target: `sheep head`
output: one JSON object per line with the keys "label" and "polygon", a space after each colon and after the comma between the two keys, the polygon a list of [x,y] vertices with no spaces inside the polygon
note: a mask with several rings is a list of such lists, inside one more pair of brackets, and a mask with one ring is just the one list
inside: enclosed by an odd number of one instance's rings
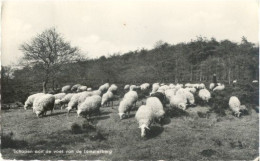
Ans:
{"label": "sheep head", "polygon": [[146,135],[146,129],[150,130],[150,128],[146,125],[144,124],[138,127],[141,129],[141,137],[145,137]]}

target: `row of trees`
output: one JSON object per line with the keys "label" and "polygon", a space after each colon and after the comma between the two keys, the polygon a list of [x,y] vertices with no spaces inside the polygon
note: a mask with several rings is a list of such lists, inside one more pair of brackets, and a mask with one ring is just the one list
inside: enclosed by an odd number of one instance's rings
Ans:
{"label": "row of trees", "polygon": [[213,38],[210,39],[199,37],[187,43],[169,44],[165,42],[159,41],[155,44],[154,49],[149,50],[145,49],[137,50],[122,54],[115,54],[108,57],[103,56],[98,59],[88,59],[84,58],[77,47],[72,47],[54,28],[47,30],[33,38],[31,42],[22,44],[20,50],[25,54],[20,64],[23,68],[14,70],[3,66],[2,70],[2,90],[7,91],[3,88],[14,88],[13,91],[20,91],[28,93],[32,91],[39,91],[43,82],[43,91],[47,91],[47,85],[54,90],[64,85],[79,83],[95,87],[105,82],[111,82],[121,84],[128,83],[132,84],[147,82],[179,82],[183,83],[188,82],[210,82],[213,73],[216,73],[219,81],[229,83],[235,79],[241,82],[246,81],[251,81],[258,78],[259,69],[258,54],[259,47],[248,41],[244,36],[240,44],[228,40],[218,41]]}

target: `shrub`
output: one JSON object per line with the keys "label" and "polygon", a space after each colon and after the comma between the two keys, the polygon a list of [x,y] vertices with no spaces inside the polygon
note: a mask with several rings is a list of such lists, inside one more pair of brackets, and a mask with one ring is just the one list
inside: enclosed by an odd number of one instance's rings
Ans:
{"label": "shrub", "polygon": [[74,134],[78,134],[82,132],[81,126],[76,123],[73,123],[71,126],[71,132]]}
{"label": "shrub", "polygon": [[14,134],[12,133],[14,132],[11,132],[7,134],[3,134],[2,132],[1,139],[1,147],[2,149],[7,148],[19,148],[27,145],[27,142],[26,142],[22,140],[17,140],[13,139]]}

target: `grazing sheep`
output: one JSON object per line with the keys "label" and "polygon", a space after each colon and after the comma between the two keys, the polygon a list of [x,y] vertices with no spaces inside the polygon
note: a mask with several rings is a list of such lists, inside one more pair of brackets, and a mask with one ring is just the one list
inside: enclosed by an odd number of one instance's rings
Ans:
{"label": "grazing sheep", "polygon": [[92,91],[92,88],[87,88],[87,91]]}
{"label": "grazing sheep", "polygon": [[237,80],[233,80],[233,84],[237,83]]}
{"label": "grazing sheep", "polygon": [[74,94],[75,93],[70,93],[66,94],[62,99],[56,101],[55,99],[55,104],[61,105],[61,108],[62,110],[64,105],[69,103],[71,99]]}
{"label": "grazing sheep", "polygon": [[83,91],[85,92],[81,92],[73,95],[69,103],[68,104],[68,108],[67,106],[68,114],[73,108],[77,108],[82,102],[84,102],[87,97],[92,96],[92,93],[87,91]]}
{"label": "grazing sheep", "polygon": [[69,85],[65,85],[67,86],[62,87],[61,92],[64,93],[69,93],[71,90],[71,86]]}
{"label": "grazing sheep", "polygon": [[241,104],[239,100],[236,96],[232,96],[231,98],[230,96],[229,102],[229,106],[233,112],[234,112],[235,116],[240,117],[241,111],[240,113],[241,107],[240,109]]}
{"label": "grazing sheep", "polygon": [[73,85],[71,88],[72,93],[73,92],[77,92],[78,88],[82,85],[78,84],[75,84],[77,85]]}
{"label": "grazing sheep", "polygon": [[178,83],[175,87],[176,90],[178,90],[182,88],[183,87],[179,84]]}
{"label": "grazing sheep", "polygon": [[159,90],[163,90],[164,91],[168,89],[169,89],[171,88],[167,85],[164,85],[160,87],[159,88],[157,91]]}
{"label": "grazing sheep", "polygon": [[195,101],[194,96],[188,89],[189,88],[182,89],[184,88],[180,88],[176,93],[176,95],[181,95],[185,96],[185,97],[187,100],[189,104],[194,105]]}
{"label": "grazing sheep", "polygon": [[171,83],[170,86],[169,84],[170,89],[175,89],[175,85]]}
{"label": "grazing sheep", "polygon": [[30,95],[27,99],[24,106],[24,109],[27,110],[28,108],[33,106],[33,103],[36,97],[43,95],[45,94],[43,93],[35,93],[37,94]]}
{"label": "grazing sheep", "polygon": [[53,95],[49,94],[45,94],[43,95],[37,96],[34,101],[33,106],[33,112],[36,113],[37,117],[39,117],[41,115],[46,115],[47,111],[49,111],[50,109],[51,113],[52,113],[54,106],[55,101],[55,97]]}
{"label": "grazing sheep", "polygon": [[130,88],[130,84],[129,86],[128,84],[124,86],[124,90],[128,90]]}
{"label": "grazing sheep", "polygon": [[87,89],[87,86],[79,86],[77,90],[77,92],[80,92],[87,91],[88,87]]}
{"label": "grazing sheep", "polygon": [[112,109],[113,107],[113,93],[112,92],[108,90],[102,97],[102,100],[101,105],[104,106],[104,104],[107,104],[108,107],[108,102],[111,101],[112,101]]}
{"label": "grazing sheep", "polygon": [[220,85],[222,84],[219,85],[212,90],[215,91],[219,91],[224,90],[225,86],[224,84]]}
{"label": "grazing sheep", "polygon": [[103,93],[104,93],[108,90],[109,86],[109,83],[104,83],[106,84],[101,85],[98,90],[102,92]]}
{"label": "grazing sheep", "polygon": [[171,97],[170,98],[170,107],[176,107],[181,109],[186,110],[186,108],[187,98],[182,94],[178,94],[180,95],[175,95]]}
{"label": "grazing sheep", "polygon": [[66,93],[60,93],[53,95],[55,98],[55,100],[59,100],[57,99],[61,100],[64,96],[65,98]]}
{"label": "grazing sheep", "polygon": [[152,93],[151,91],[150,95],[154,93],[160,88],[159,83],[154,83],[152,86]]}
{"label": "grazing sheep", "polygon": [[211,96],[210,92],[206,89],[201,89],[198,94],[199,97],[204,101],[208,102],[211,97]]}
{"label": "grazing sheep", "polygon": [[182,88],[181,88],[177,90],[176,95],[184,95],[186,92],[186,90]]}
{"label": "grazing sheep", "polygon": [[161,124],[161,119],[162,119],[165,113],[164,108],[163,110],[163,106],[160,100],[156,97],[149,97],[146,101],[146,106],[147,106],[151,107],[153,114],[154,118],[158,120]]}
{"label": "grazing sheep", "polygon": [[211,90],[215,87],[215,83],[210,83],[209,88]]}
{"label": "grazing sheep", "polygon": [[201,89],[207,88],[206,87],[204,83],[200,83],[202,84],[199,84],[198,88]]}
{"label": "grazing sheep", "polygon": [[130,112],[134,104],[136,104],[136,102],[138,98],[138,96],[136,92],[134,91],[128,91],[130,92],[126,93],[123,99],[120,103],[118,108],[119,114],[118,112],[120,119],[124,119],[125,117],[126,112],[128,114],[128,118],[130,113]]}
{"label": "grazing sheep", "polygon": [[185,90],[192,93],[193,94],[195,94],[196,90],[196,88],[192,87],[190,88],[185,88]]}
{"label": "grazing sheep", "polygon": [[186,90],[185,95],[189,104],[191,105],[195,105],[195,101],[194,96],[191,92],[187,91]]}
{"label": "grazing sheep", "polygon": [[184,86],[187,88],[189,88],[193,87],[192,84],[188,83],[187,82]]}
{"label": "grazing sheep", "polygon": [[94,113],[98,113],[100,116],[100,112],[101,102],[102,98],[98,95],[92,95],[94,96],[87,97],[83,103],[79,105],[77,112],[79,118],[80,115],[85,115],[89,116]]}
{"label": "grazing sheep", "polygon": [[133,91],[137,89],[137,86],[135,85],[131,85],[129,88],[130,91]]}
{"label": "grazing sheep", "polygon": [[135,117],[138,123],[139,123],[139,127],[141,130],[141,137],[145,137],[146,133],[146,130],[150,130],[150,126],[152,123],[154,118],[153,117],[153,113],[151,107],[150,107],[146,105],[141,105],[143,106],[140,106],[136,113]]}
{"label": "grazing sheep", "polygon": [[258,83],[258,80],[253,80],[252,83]]}
{"label": "grazing sheep", "polygon": [[118,87],[114,84],[113,84],[109,87],[108,91],[112,92],[113,93],[117,91]]}
{"label": "grazing sheep", "polygon": [[150,84],[148,83],[142,83],[144,84],[140,85],[142,91],[147,90],[149,88]]}
{"label": "grazing sheep", "polygon": [[176,90],[174,89],[169,89],[165,91],[165,94],[167,103],[171,102],[170,101],[171,96],[174,96],[176,94]]}
{"label": "grazing sheep", "polygon": [[97,95],[101,96],[102,95],[102,91],[100,90],[95,90],[90,92],[92,96],[93,95]]}
{"label": "grazing sheep", "polygon": [[158,91],[150,95],[150,97],[154,97],[158,98],[163,105],[165,105],[166,101],[166,97],[163,90],[163,92],[158,92],[159,90]]}

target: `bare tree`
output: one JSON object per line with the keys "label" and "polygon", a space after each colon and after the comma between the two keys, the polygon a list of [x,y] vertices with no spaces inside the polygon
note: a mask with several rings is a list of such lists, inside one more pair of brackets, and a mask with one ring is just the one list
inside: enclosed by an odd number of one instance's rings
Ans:
{"label": "bare tree", "polygon": [[60,67],[64,64],[77,61],[83,58],[80,54],[78,48],[76,47],[72,47],[69,42],[65,41],[61,34],[57,33],[55,28],[50,28],[39,34],[35,37],[34,37],[30,43],[25,43],[20,46],[20,50],[24,53],[24,57],[22,59],[25,63],[27,65],[32,66],[36,65],[41,67],[44,71],[43,90],[44,93],[46,93],[47,82],[48,83],[50,79],[54,77],[56,72],[60,70]]}

